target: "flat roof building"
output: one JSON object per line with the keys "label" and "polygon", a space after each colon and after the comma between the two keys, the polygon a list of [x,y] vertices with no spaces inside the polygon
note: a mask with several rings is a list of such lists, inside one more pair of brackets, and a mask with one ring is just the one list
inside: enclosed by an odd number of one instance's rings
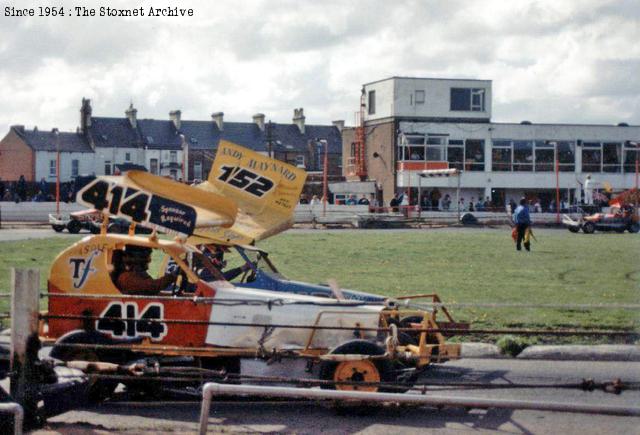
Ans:
{"label": "flat roof building", "polygon": [[[499,123],[491,121],[492,99],[492,82],[488,80],[475,80],[394,77],[363,85],[362,108],[364,152],[360,152],[357,128],[343,129],[343,172],[348,181],[373,181],[379,198],[387,205],[395,193],[408,191],[417,202],[418,173],[427,169],[456,168],[461,170],[461,196],[467,199],[489,197],[496,206],[523,196],[539,199],[545,205],[555,199],[556,178],[555,163],[557,158],[559,173],[558,181],[564,200],[580,202],[582,195],[581,187],[588,173],[600,187],[609,186],[614,190],[624,190],[635,186],[640,126],[627,125],[535,124],[528,121],[517,123]],[[454,193],[456,180],[443,177],[422,179],[421,185],[425,190],[436,189],[443,195]]]}

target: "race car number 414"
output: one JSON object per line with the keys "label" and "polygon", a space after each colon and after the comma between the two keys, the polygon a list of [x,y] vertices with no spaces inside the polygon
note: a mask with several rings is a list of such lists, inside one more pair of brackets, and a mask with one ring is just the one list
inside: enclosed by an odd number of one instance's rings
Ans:
{"label": "race car number 414", "polygon": [[150,303],[140,312],[138,304],[134,302],[111,302],[101,314],[99,319],[96,322],[96,330],[110,335],[114,337],[127,337],[132,338],[141,336],[145,337],[149,337],[153,340],[160,340],[166,336],[168,332],[168,328],[166,324],[160,321],[164,319],[164,305],[156,303]]}

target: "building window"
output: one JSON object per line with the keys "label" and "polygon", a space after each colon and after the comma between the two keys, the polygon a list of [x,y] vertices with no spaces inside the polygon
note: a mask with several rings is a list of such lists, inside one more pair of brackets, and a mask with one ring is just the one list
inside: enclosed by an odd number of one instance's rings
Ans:
{"label": "building window", "polygon": [[622,150],[621,143],[603,143],[602,147],[602,151],[603,172],[608,172],[617,173],[621,172]]}
{"label": "building window", "polygon": [[200,161],[195,161],[194,164],[193,169],[194,167],[194,173],[193,178],[195,179],[202,180],[202,162]]}
{"label": "building window", "polygon": [[430,136],[427,138],[426,157],[426,161],[445,161],[444,155],[445,153],[446,136]]}
{"label": "building window", "polygon": [[158,159],[154,158],[153,158],[151,159],[150,160],[150,173],[156,175],[158,175]]}
{"label": "building window", "polygon": [[513,171],[521,171],[528,172],[533,171],[533,141],[521,140],[514,140],[513,143]]}
{"label": "building window", "polygon": [[575,143],[570,141],[557,141],[557,148],[559,168],[559,172],[575,172]]}
{"label": "building window", "polygon": [[555,171],[555,142],[551,141],[546,141],[540,140],[535,142],[535,165],[534,170],[537,172],[548,172]]}
{"label": "building window", "polygon": [[177,179],[177,170],[175,169],[171,169],[170,172],[170,177],[175,180]]}
{"label": "building window", "polygon": [[71,173],[72,177],[77,177],[79,174],[79,160],[75,159],[74,159],[70,162],[72,163],[71,168]]}
{"label": "building window", "polygon": [[625,144],[624,153],[624,173],[635,173],[636,169],[636,162],[640,157],[640,152],[638,147],[628,140]]}
{"label": "building window", "polygon": [[105,161],[104,165],[104,174],[106,175],[110,175],[112,174],[112,170],[111,161]]}
{"label": "building window", "polygon": [[508,172],[512,171],[512,142],[509,140],[493,140],[492,157],[492,170],[498,172]]}
{"label": "building window", "polygon": [[130,162],[131,160],[131,154],[130,152],[126,152],[125,155],[125,160],[126,162]]}
{"label": "building window", "polygon": [[49,167],[49,176],[51,177],[55,177],[56,175],[56,160],[50,160]]}
{"label": "building window", "polygon": [[418,104],[424,104],[425,102],[425,91],[423,90],[416,90],[415,93],[415,103]]}
{"label": "building window", "polygon": [[177,163],[177,151],[170,151],[170,163]]}
{"label": "building window", "polygon": [[465,171],[484,171],[484,140],[474,139],[467,139],[465,142]]}
{"label": "building window", "polygon": [[368,92],[368,114],[373,115],[371,114],[375,114],[376,108],[376,98],[375,90],[372,90]]}
{"label": "building window", "polygon": [[400,145],[398,151],[398,160],[425,161],[425,144],[426,136],[421,134],[417,135],[406,135],[402,134],[399,140]]}
{"label": "building window", "polygon": [[601,142],[583,142],[582,151],[582,172],[601,172],[602,154]]}
{"label": "building window", "polygon": [[447,160],[449,164],[449,168],[453,168],[457,169],[462,170],[464,165],[464,140],[449,140],[447,147]]}
{"label": "building window", "polygon": [[485,111],[485,89],[479,88],[451,88],[450,97],[450,111],[474,111],[481,112]]}
{"label": "building window", "polygon": [[295,166],[303,168],[305,168],[305,156],[303,155],[297,155],[295,158]]}

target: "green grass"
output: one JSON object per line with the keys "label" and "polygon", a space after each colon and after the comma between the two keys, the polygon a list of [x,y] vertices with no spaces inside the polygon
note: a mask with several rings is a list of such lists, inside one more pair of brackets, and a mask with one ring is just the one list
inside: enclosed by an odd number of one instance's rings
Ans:
{"label": "green grass", "polygon": [[[538,241],[533,243],[533,252],[516,252],[508,230],[444,230],[406,232],[321,232],[306,234],[284,234],[259,243],[259,247],[269,251],[274,262],[283,274],[289,278],[315,283],[325,282],[329,278],[335,278],[342,287],[394,296],[436,292],[446,302],[498,302],[564,304],[640,303],[640,236],[625,234],[572,234],[567,231],[551,230],[536,230]],[[579,327],[603,329],[640,329],[640,314],[631,310],[504,309],[468,309],[453,309],[454,318],[473,322],[475,327]],[[9,291],[9,267],[38,267],[41,271],[41,282],[44,289],[49,266],[56,254],[79,238],[66,237],[14,242],[0,242],[0,290]],[[586,341],[585,337],[571,340]]]}

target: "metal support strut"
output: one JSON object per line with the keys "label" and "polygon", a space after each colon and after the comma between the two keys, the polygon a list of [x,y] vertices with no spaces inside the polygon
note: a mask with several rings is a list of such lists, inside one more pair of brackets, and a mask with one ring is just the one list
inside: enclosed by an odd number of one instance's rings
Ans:
{"label": "metal support strut", "polygon": [[239,385],[208,383],[203,386],[203,400],[201,410],[199,431],[201,435],[206,435],[212,397],[216,395],[247,395],[265,397],[300,398],[307,399],[357,400],[369,402],[384,402],[409,403],[436,406],[451,406],[477,408],[488,408],[519,409],[613,415],[626,416],[640,416],[640,408],[600,405],[586,405],[551,402],[493,399],[484,399],[465,397],[428,396],[415,394],[379,393],[355,391],[308,389],[287,387]]}

